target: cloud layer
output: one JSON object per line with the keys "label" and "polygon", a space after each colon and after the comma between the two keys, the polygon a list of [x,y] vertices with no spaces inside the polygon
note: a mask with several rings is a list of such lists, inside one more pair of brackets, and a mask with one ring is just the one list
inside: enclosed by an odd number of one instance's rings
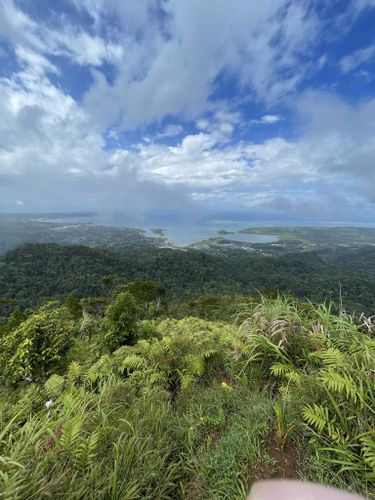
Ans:
{"label": "cloud layer", "polygon": [[375,208],[375,100],[365,93],[363,99],[353,101],[323,84],[311,84],[328,64],[346,75],[372,62],[374,44],[354,49],[334,62],[327,52],[327,45],[341,36],[342,26],[356,23],[363,12],[374,11],[373,1],[352,2],[335,20],[336,33],[327,30],[327,10],[324,2],[310,1],[265,0],[261,2],[176,1],[71,0],[68,10],[26,10],[24,2],[4,0],[0,6],[0,94],[0,210],[73,210],[80,209],[145,211],[160,208],[191,210],[195,207],[262,211],[320,219],[369,217]]}

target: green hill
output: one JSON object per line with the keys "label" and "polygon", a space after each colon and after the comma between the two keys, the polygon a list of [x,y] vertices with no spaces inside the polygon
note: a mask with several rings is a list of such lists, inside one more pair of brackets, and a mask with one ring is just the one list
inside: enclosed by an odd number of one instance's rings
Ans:
{"label": "green hill", "polygon": [[225,294],[246,294],[257,295],[258,291],[274,294],[276,290],[291,294],[303,300],[307,299],[319,303],[328,299],[338,303],[342,301],[343,307],[349,311],[364,312],[370,315],[375,313],[375,248],[370,246],[355,248],[330,248],[319,251],[298,252],[279,256],[254,255],[244,252],[233,252],[229,255],[215,255],[193,249],[185,250],[142,246],[118,251],[80,246],[63,246],[55,244],[29,244],[5,253],[0,259],[0,300],[17,300],[22,307],[34,306],[51,297],[60,299],[73,292],[77,297],[106,295],[109,291],[102,279],[104,275],[115,275],[125,282],[138,279],[154,280],[166,289],[170,301],[179,302],[204,294],[216,295]]}

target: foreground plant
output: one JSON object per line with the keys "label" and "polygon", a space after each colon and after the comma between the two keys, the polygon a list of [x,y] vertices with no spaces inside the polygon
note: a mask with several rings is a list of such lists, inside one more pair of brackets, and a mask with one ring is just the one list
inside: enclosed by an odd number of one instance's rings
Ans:
{"label": "foreground plant", "polygon": [[[375,343],[371,323],[344,315],[333,315],[329,307],[300,304],[289,298],[247,300],[232,324],[187,317],[180,320],[172,318],[138,320],[143,306],[127,291],[116,294],[102,317],[95,316],[95,335],[86,337],[80,334],[81,317],[72,316],[66,308],[47,307],[28,316],[7,330],[3,339],[0,401],[0,497],[9,498],[171,498],[244,499],[253,480],[275,477],[307,478],[361,493],[370,497],[374,496],[375,462]],[[105,348],[109,338],[112,346]]]}

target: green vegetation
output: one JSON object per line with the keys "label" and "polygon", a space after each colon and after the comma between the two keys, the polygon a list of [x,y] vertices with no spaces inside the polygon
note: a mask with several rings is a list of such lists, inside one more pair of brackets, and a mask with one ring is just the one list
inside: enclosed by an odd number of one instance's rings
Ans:
{"label": "green vegetation", "polygon": [[119,293],[113,303],[108,306],[103,322],[103,327],[105,331],[104,340],[109,349],[112,351],[124,344],[131,344],[135,342],[137,327],[137,320],[139,316],[139,309],[135,298],[128,290],[127,292]]}
{"label": "green vegetation", "polygon": [[[225,239],[209,240],[206,248],[159,248],[160,238],[148,239],[138,230],[34,221],[20,217],[13,231],[8,223],[0,251],[28,241],[39,241],[8,250],[0,258],[0,498],[185,499],[244,499],[254,480],[277,477],[310,479],[375,498],[375,323],[369,316],[375,312],[375,249],[372,232],[343,229],[330,237],[326,230],[306,228],[278,229],[280,241],[274,244],[234,245]],[[18,230],[24,223],[25,235]]]}
{"label": "green vegetation", "polygon": [[224,229],[221,229],[216,232],[220,235],[223,235],[236,234],[232,231],[228,231]]}
{"label": "green vegetation", "polygon": [[345,310],[375,314],[375,247],[364,246],[357,249],[336,247],[318,251],[300,252],[277,256],[267,256],[244,252],[233,252],[229,255],[215,255],[193,249],[185,250],[143,246],[115,252],[104,249],[79,246],[62,246],[54,244],[29,244],[5,253],[0,260],[0,315],[12,307],[12,301],[16,301],[22,307],[36,306],[51,298],[63,300],[70,292],[79,297],[108,296],[118,275],[121,281],[147,280],[156,281],[166,290],[169,303],[185,301],[203,295],[242,294],[257,295],[258,291],[268,294],[278,290],[295,296],[302,300],[308,299],[316,303],[332,300],[336,303],[342,302]]}
{"label": "green vegetation", "polygon": [[150,232],[159,237],[164,238],[165,238],[165,230],[161,228],[152,228],[151,227]]}
{"label": "green vegetation", "polygon": [[55,498],[244,499],[252,482],[257,479],[275,477],[299,477],[337,486],[375,498],[375,378],[375,325],[369,319],[350,316],[343,312],[333,315],[329,304],[317,306],[278,296],[273,299],[233,296],[203,297],[187,303],[167,306],[162,289],[149,281],[125,284],[107,277],[112,290],[104,305],[96,298],[77,300],[71,294],[62,306],[54,302],[23,313],[15,311],[0,325],[0,498]]}
{"label": "green vegetation", "polygon": [[[7,251],[27,243],[56,243],[66,245],[70,244],[77,245],[84,245],[92,247],[102,247],[112,249],[123,249],[157,245],[159,238],[146,238],[142,229],[123,227],[115,227],[85,223],[64,223],[64,215],[54,214],[47,215],[16,214],[10,215],[0,214],[0,253]],[[78,217],[80,214],[72,214],[72,217]]]}
{"label": "green vegetation", "polygon": [[280,241],[300,241],[306,243],[318,245],[359,245],[363,244],[370,245],[375,245],[375,229],[371,228],[355,227],[268,227],[262,228],[257,227],[253,228],[247,228],[240,231],[240,233],[253,234],[268,234],[278,236]]}

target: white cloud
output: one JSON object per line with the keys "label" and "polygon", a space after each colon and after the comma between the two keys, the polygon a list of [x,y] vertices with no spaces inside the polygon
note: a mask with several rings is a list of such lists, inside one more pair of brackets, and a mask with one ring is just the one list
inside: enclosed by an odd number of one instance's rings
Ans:
{"label": "white cloud", "polygon": [[375,42],[367,47],[356,51],[346,56],[341,59],[339,64],[342,72],[347,73],[355,69],[364,64],[371,62],[375,57]]}
{"label": "white cloud", "polygon": [[25,65],[30,68],[32,68],[32,72],[43,75],[45,72],[49,72],[58,74],[59,72],[58,68],[54,65],[45,57],[37,53],[22,46],[18,46],[15,50],[16,56],[18,60],[21,65]]}
{"label": "white cloud", "polygon": [[315,149],[320,171],[335,178],[337,185],[344,185],[349,191],[354,191],[365,198],[371,203],[375,203],[375,192],[372,187],[375,183],[375,98],[352,106],[344,102],[335,96],[316,93],[309,93],[299,103],[300,112],[309,119],[309,125],[307,137],[309,146],[311,150]]}
{"label": "white cloud", "polygon": [[[52,85],[44,75],[34,70],[30,60],[15,79],[0,78],[0,190],[1,208],[15,206],[15,200],[22,200],[24,210],[39,208],[69,209],[86,208],[117,210],[131,206],[134,211],[166,206],[191,208],[190,201],[211,205],[264,210],[278,210],[298,214],[322,211],[358,210],[375,202],[374,190],[375,180],[375,101],[370,101],[351,107],[330,94],[308,93],[296,102],[306,128],[303,135],[292,141],[278,136],[259,143],[248,141],[233,142],[229,140],[234,128],[241,124],[239,114],[218,112],[202,124],[200,133],[186,135],[174,146],[148,141],[131,148],[105,151],[102,137],[85,113],[74,100]],[[301,206],[305,198],[306,208]]]}
{"label": "white cloud", "polygon": [[[245,141],[234,144],[228,143],[213,131],[187,136],[175,147],[154,144],[140,146],[138,152],[132,155],[132,160],[143,178],[151,178],[173,185],[182,185],[197,200],[237,205],[242,203],[246,206],[267,208],[278,207],[294,211],[317,213],[329,208],[330,212],[353,209],[357,210],[375,203],[374,187],[375,183],[375,101],[369,101],[358,106],[350,106],[331,94],[307,93],[298,102],[298,109],[307,127],[301,138],[292,141],[279,137],[256,143]],[[302,211],[301,205],[305,196],[306,210]]]}
{"label": "white cloud", "polygon": [[[97,75],[96,83],[87,94],[85,104],[90,113],[105,126],[122,116],[123,126],[130,128],[162,119],[166,114],[178,115],[188,119],[194,119],[207,109],[209,100],[215,88],[215,80],[221,75],[236,78],[242,91],[251,92],[268,101],[275,101],[294,91],[310,68],[300,61],[301,54],[310,49],[319,26],[316,14],[309,10],[310,2],[299,2],[291,4],[285,0],[267,0],[257,3],[240,0],[230,4],[215,0],[210,3],[193,0],[186,2],[170,0],[163,3],[166,16],[161,26],[155,14],[149,25],[150,35],[141,23],[137,42],[127,36],[122,43],[124,58],[131,59],[117,64],[118,76],[113,85]],[[108,8],[117,11],[121,20],[125,14],[130,18],[126,7],[119,7],[120,3],[111,1]],[[94,16],[99,22],[103,13],[101,2],[97,2]],[[149,19],[146,7],[143,12],[144,19]],[[273,42],[277,36],[278,44]]]}
{"label": "white cloud", "polygon": [[158,137],[162,138],[165,137],[172,137],[177,136],[181,134],[184,128],[180,125],[174,124],[169,124],[169,125],[165,127],[163,131],[158,134]]}
{"label": "white cloud", "polygon": [[201,130],[203,130],[208,129],[209,125],[209,121],[206,119],[199,119],[196,123],[196,127]]}
{"label": "white cloud", "polygon": [[[13,46],[19,65],[17,72],[0,80],[0,208],[14,206],[22,199],[23,209],[130,208],[135,211],[153,207],[189,206],[191,200],[214,204],[300,212],[303,199],[311,212],[330,206],[331,211],[375,204],[375,164],[375,100],[351,106],[330,95],[308,93],[297,100],[295,92],[305,75],[327,63],[323,55],[316,65],[304,62],[323,27],[310,1],[265,0],[261,2],[237,1],[233,3],[167,0],[163,3],[164,15],[156,16],[154,1],[126,2],[118,0],[76,0],[77,6],[91,15],[94,24],[91,31],[56,20],[56,26],[38,24],[8,0],[0,3],[0,33]],[[235,131],[243,122],[238,100],[209,101],[218,86],[218,76],[230,80],[236,78],[247,101],[264,100],[274,109],[281,98],[290,107],[295,101],[305,128],[293,141],[279,136],[259,142],[251,139],[236,141]],[[51,81],[61,70],[52,55],[64,57],[78,65],[89,66],[95,82],[80,104]],[[195,121],[197,133],[186,134],[176,119],[155,137],[175,137],[175,146],[155,142],[144,125],[154,122],[159,124],[169,114]],[[120,143],[127,130],[142,127],[143,142],[108,151],[102,133]],[[342,67],[349,71],[371,56],[362,52],[348,56]],[[265,114],[252,122],[259,125],[271,125],[284,119],[280,114]],[[110,83],[99,67],[105,62],[112,65],[113,78]],[[108,16],[117,21],[108,28]]]}
{"label": "white cloud", "polygon": [[251,123],[258,125],[268,125],[276,123],[283,120],[282,116],[278,115],[274,115],[269,114],[265,115],[264,115],[259,119],[252,120]]}
{"label": "white cloud", "polygon": [[[66,57],[75,64],[99,66],[104,62],[119,62],[122,58],[122,46],[104,40],[98,35],[93,36],[86,32],[83,28],[75,26],[66,22],[66,18],[61,18],[58,24],[52,28],[45,23],[35,21],[16,6],[12,0],[3,0],[0,4],[0,36],[8,40],[15,48],[18,56],[22,59],[26,55],[35,59],[53,55]],[[46,63],[44,69],[50,69]]]}
{"label": "white cloud", "polygon": [[12,78],[0,78],[0,195],[0,209],[7,210],[22,206],[22,210],[71,210],[84,208],[114,210],[129,207],[136,212],[159,206],[181,207],[189,204],[187,194],[178,187],[169,187],[164,183],[141,177],[137,170],[137,163],[132,160],[127,150],[105,151],[103,138],[89,118],[75,101],[52,84],[40,70],[41,60],[35,67],[33,57],[23,57],[24,67]]}
{"label": "white cloud", "polygon": [[[156,8],[152,0],[133,1],[111,0],[70,0],[76,7],[92,18],[94,26],[78,26],[65,17],[56,15],[53,24],[34,21],[10,0],[4,0],[0,6],[0,33],[13,44],[19,54],[27,52],[29,57],[44,58],[44,71],[52,71],[46,59],[50,56],[61,56],[76,64],[93,67],[94,82],[84,99],[85,109],[103,132],[114,124],[130,129],[161,120],[168,114],[188,119],[196,119],[212,107],[210,100],[215,90],[218,77],[237,80],[240,92],[273,103],[286,99],[295,92],[302,80],[325,64],[326,56],[321,56],[317,63],[305,62],[317,42],[324,37],[326,22],[313,7],[315,0],[266,0],[259,2],[244,0],[228,3],[217,0],[211,2],[166,0]],[[99,67],[104,63],[112,64],[114,81],[109,82]]]}

